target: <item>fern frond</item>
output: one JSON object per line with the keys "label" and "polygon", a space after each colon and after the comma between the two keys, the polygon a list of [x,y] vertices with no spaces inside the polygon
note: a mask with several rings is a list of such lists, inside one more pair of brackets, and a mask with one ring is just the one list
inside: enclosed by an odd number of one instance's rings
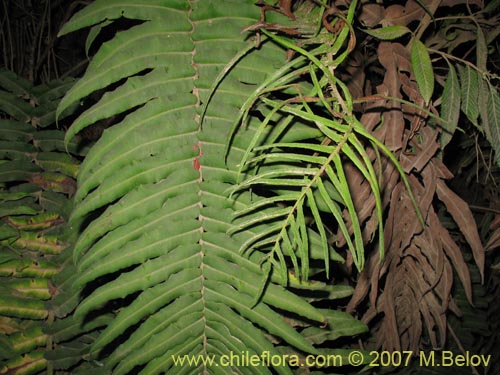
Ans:
{"label": "fern frond", "polygon": [[[82,130],[103,119],[114,122],[88,153],[78,174],[78,188],[70,223],[80,232],[72,254],[78,270],[73,280],[74,291],[82,291],[92,284],[92,290],[79,302],[74,318],[80,321],[92,321],[95,312],[114,304],[115,319],[101,331],[90,351],[90,358],[102,361],[107,372],[125,374],[140,366],[143,373],[175,372],[184,373],[228,373],[223,367],[175,368],[174,355],[222,356],[233,350],[279,354],[277,343],[295,352],[315,354],[319,350],[286,318],[299,316],[305,326],[320,326],[326,322],[326,316],[300,295],[285,287],[288,271],[286,267],[278,274],[260,262],[267,255],[257,250],[246,253],[239,251],[245,243],[256,239],[254,230],[289,213],[284,211],[265,218],[260,215],[253,228],[238,227],[237,210],[245,217],[259,210],[265,215],[267,206],[294,199],[293,194],[269,201],[245,191],[229,193],[238,181],[238,165],[259,128],[258,118],[248,117],[248,128],[230,134],[230,126],[248,97],[282,65],[284,49],[268,41],[255,50],[240,31],[259,20],[259,9],[250,1],[169,1],[97,1],[69,21],[61,33],[115,20],[122,16],[143,22],[118,33],[99,49],[84,76],[61,102],[58,114],[92,94],[104,90],[104,94],[74,121],[66,136],[68,143]],[[302,272],[307,273],[307,260],[326,256],[335,261],[343,260],[336,252],[326,249],[326,233],[305,227],[305,213],[294,230],[290,231],[281,264],[288,258],[303,260]],[[316,173],[308,168],[288,166],[276,169],[266,168],[256,183],[282,187],[288,182],[292,187],[307,184],[303,176]],[[353,291],[320,283],[311,289],[304,285],[303,290],[314,302],[319,288],[324,290],[324,299],[336,299]],[[292,374],[289,366],[277,366],[273,369],[248,369],[247,373]],[[292,242],[308,236],[308,251],[298,250]],[[320,134],[317,130],[298,124],[301,134]],[[294,136],[282,131],[283,142],[295,142]],[[97,26],[90,37],[90,44],[101,28]],[[309,161],[321,163],[323,156]]]}
{"label": "fern frond", "polygon": [[[47,373],[60,368],[69,368],[81,362],[86,349],[84,343],[89,337],[82,340],[81,336],[102,324],[103,319],[97,319],[98,325],[82,327],[81,321],[75,322],[68,314],[77,306],[77,296],[67,292],[71,288],[66,281],[75,269],[68,268],[61,273],[70,252],[70,232],[67,225],[67,210],[71,208],[70,195],[79,166],[78,161],[64,151],[63,141],[64,131],[54,129],[55,109],[61,97],[74,81],[55,81],[35,87],[10,72],[0,70],[0,85],[10,92],[0,91],[10,102],[2,116],[11,118],[0,120],[0,155],[2,171],[0,178],[9,183],[0,185],[0,238],[2,245],[0,252],[0,319],[2,323],[0,358],[0,373],[25,374]],[[74,141],[69,148],[74,152],[80,147]],[[9,110],[20,107],[25,113]],[[18,120],[31,121],[29,125]],[[71,108],[62,115],[69,115]],[[86,151],[81,148],[80,156]]]}

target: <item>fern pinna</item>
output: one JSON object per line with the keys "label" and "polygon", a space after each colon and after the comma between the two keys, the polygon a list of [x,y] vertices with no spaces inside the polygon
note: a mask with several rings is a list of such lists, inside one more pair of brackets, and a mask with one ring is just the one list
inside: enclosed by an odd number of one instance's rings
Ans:
{"label": "fern pinna", "polygon": [[[351,287],[330,285],[317,281],[306,282],[287,272],[274,272],[263,249],[255,248],[241,253],[242,245],[252,242],[275,216],[257,216],[259,222],[228,235],[235,222],[235,212],[242,212],[261,198],[256,191],[234,191],[240,171],[239,165],[259,126],[259,116],[252,116],[233,134],[231,130],[243,104],[260,85],[286,63],[286,49],[270,40],[260,42],[242,30],[260,21],[261,9],[251,0],[226,1],[212,0],[97,1],[83,9],[64,26],[62,34],[91,26],[87,44],[88,49],[103,30],[119,19],[133,20],[98,49],[85,74],[64,98],[58,109],[59,113],[93,93],[105,93],[76,119],[67,133],[68,142],[80,131],[100,120],[113,117],[117,119],[89,152],[80,169],[71,223],[80,233],[73,252],[79,273],[74,284],[82,297],[74,316],[83,323],[112,311],[116,316],[104,329],[84,359],[104,373],[123,374],[131,373],[236,374],[293,374],[302,367],[284,362],[268,366],[225,367],[201,363],[175,367],[174,360],[177,355],[218,357],[235,353],[280,355],[284,354],[345,353],[340,349],[321,349],[321,343],[346,335],[352,336],[366,331],[366,327],[345,312],[315,308],[309,301],[345,297],[352,293]],[[292,248],[283,251],[286,259],[327,262],[342,259],[313,231],[309,231],[306,254]],[[287,16],[269,11],[268,21],[288,22]],[[317,136],[317,132],[297,123],[308,136]],[[294,141],[284,133],[279,141]]]}

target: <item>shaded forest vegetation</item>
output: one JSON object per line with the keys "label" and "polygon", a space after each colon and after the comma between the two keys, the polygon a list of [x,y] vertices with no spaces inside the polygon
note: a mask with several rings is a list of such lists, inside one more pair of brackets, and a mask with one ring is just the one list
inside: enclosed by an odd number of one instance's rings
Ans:
{"label": "shaded forest vegetation", "polygon": [[216,369],[206,366],[175,368],[171,355],[219,355],[247,350],[253,353],[347,355],[349,350],[410,351],[450,350],[456,353],[492,354],[489,367],[420,368],[415,360],[407,367],[370,368],[369,373],[496,374],[499,370],[500,201],[499,197],[500,135],[499,56],[500,1],[466,0],[351,1],[307,0],[8,1],[1,1],[0,140],[0,374],[146,374],[153,373],[218,374],[355,374],[363,367],[319,368],[293,367]]}

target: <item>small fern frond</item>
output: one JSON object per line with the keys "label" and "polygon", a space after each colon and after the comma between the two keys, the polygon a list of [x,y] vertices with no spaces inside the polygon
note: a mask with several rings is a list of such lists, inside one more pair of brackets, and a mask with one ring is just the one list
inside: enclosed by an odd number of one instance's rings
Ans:
{"label": "small fern frond", "polygon": [[[285,188],[287,200],[291,197],[290,188],[301,188],[300,194],[296,192],[296,201],[290,204],[286,217],[282,222],[281,230],[268,232],[269,236],[276,234],[275,241],[260,241],[259,246],[273,242],[272,253],[268,258],[273,259],[275,254],[281,260],[279,268],[283,271],[283,255],[282,244],[289,248],[295,248],[302,254],[301,258],[304,263],[302,270],[307,271],[307,234],[305,220],[297,220],[295,216],[304,212],[304,206],[307,206],[323,244],[323,257],[327,274],[329,269],[328,241],[318,207],[327,207],[337,220],[343,223],[339,225],[347,240],[356,266],[362,270],[364,261],[364,249],[360,226],[343,169],[343,162],[340,155],[346,155],[369,181],[376,197],[379,220],[380,224],[382,213],[377,177],[366,153],[354,133],[354,127],[335,120],[329,120],[322,116],[314,113],[308,105],[304,103],[305,110],[292,105],[275,101],[264,97],[262,101],[273,108],[263,125],[268,125],[272,116],[276,113],[285,113],[312,123],[326,138],[336,143],[332,147],[329,140],[321,144],[301,142],[283,144],[279,143],[264,144],[246,151],[240,169],[250,169],[251,165],[258,164],[258,174],[249,177],[236,187],[235,191],[247,188],[267,187],[273,190]],[[335,187],[342,201],[347,208],[353,223],[355,243],[352,243],[343,219],[339,220],[341,216],[339,205],[324,189],[325,182]],[[258,215],[239,225],[238,230],[254,225],[260,219],[282,216],[282,209],[277,208],[264,215]],[[256,145],[263,138],[264,126],[260,126],[250,145]],[[268,206],[280,200],[272,196],[266,199],[257,207]],[[293,165],[298,163],[300,157],[310,165],[308,168],[298,168]],[[313,155],[293,153],[286,150],[314,150]],[[294,241],[290,241],[288,234],[288,227],[295,234]],[[381,233],[380,244],[383,250],[383,237]],[[322,92],[322,87],[316,87],[316,92]],[[257,156],[250,158],[251,153],[257,152]],[[299,268],[295,266],[295,273],[300,274]],[[282,163],[288,167],[277,168]],[[248,243],[255,246],[255,240]],[[318,205],[316,197],[321,199]],[[287,254],[294,253],[288,249]],[[318,84],[318,79],[312,79]],[[307,279],[307,272],[303,276]],[[261,232],[258,238],[262,238]],[[296,262],[292,256],[292,262]]]}
{"label": "small fern frond", "polygon": [[[342,30],[337,37],[321,34],[321,44],[318,35],[306,41],[297,42],[267,30],[264,24],[259,29],[265,36],[299,55],[259,87],[241,109],[237,121],[245,121],[251,111],[259,112],[264,116],[241,160],[239,172],[244,178],[233,191],[248,190],[258,193],[266,191],[265,196],[259,204],[254,206],[255,211],[246,210],[236,214],[239,218],[234,229],[240,231],[258,225],[260,220],[265,220],[268,226],[246,242],[242,250],[258,249],[266,254],[265,259],[273,264],[284,276],[288,255],[297,276],[307,279],[309,227],[320,236],[325,269],[328,276],[331,247],[326,244],[334,242],[327,234],[322,212],[334,216],[337,231],[343,236],[357,269],[361,271],[364,266],[364,246],[367,239],[363,238],[362,223],[359,219],[352,197],[354,187],[349,185],[344,166],[349,163],[356,168],[368,183],[374,198],[379,252],[382,259],[384,254],[383,210],[380,175],[367,151],[367,143],[376,156],[383,152],[393,162],[407,188],[422,227],[424,222],[404,171],[396,158],[383,143],[370,134],[352,112],[354,102],[346,85],[335,77],[335,68],[346,59],[353,46],[354,36],[351,26],[355,5],[354,1],[350,6],[347,17],[335,14],[342,23]],[[304,125],[318,133],[307,133],[290,143],[283,140],[293,132],[289,129]],[[346,50],[339,52],[349,35],[350,39]],[[302,266],[298,265],[296,253],[300,255]],[[296,83],[300,75],[300,84]],[[302,77],[309,76],[309,80]]]}

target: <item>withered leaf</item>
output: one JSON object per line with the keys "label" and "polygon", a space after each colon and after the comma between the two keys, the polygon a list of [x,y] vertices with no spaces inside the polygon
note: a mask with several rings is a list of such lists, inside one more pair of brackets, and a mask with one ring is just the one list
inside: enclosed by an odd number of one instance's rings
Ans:
{"label": "withered leaf", "polygon": [[[451,236],[447,230],[441,227],[440,234],[440,239],[444,250],[447,256],[451,261],[462,283],[468,301],[472,306],[472,291],[470,275],[469,269],[462,256],[460,249]],[[437,220],[437,215],[434,214]]]}
{"label": "withered leaf", "polygon": [[437,194],[439,198],[446,206],[448,211],[460,229],[465,238],[471,247],[475,262],[479,269],[482,282],[484,281],[485,252],[477,229],[477,225],[467,203],[463,200],[449,188],[446,185],[444,181],[440,180],[437,185]]}
{"label": "withered leaf", "polygon": [[500,215],[498,214],[497,214],[490,224],[490,230],[492,233],[485,247],[486,251],[492,250],[500,246]]}

